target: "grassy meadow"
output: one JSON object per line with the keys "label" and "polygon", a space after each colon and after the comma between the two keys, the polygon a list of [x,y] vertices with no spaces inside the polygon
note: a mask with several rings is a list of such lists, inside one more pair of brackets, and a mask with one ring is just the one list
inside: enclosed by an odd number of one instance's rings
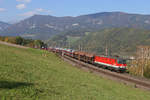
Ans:
{"label": "grassy meadow", "polygon": [[31,49],[25,49],[12,47],[0,44],[0,100],[149,100],[150,98],[150,92],[137,89],[118,83],[114,81],[108,80],[95,75],[89,72],[85,72],[81,70],[71,66],[71,65],[65,62],[58,57],[53,54],[46,51]]}

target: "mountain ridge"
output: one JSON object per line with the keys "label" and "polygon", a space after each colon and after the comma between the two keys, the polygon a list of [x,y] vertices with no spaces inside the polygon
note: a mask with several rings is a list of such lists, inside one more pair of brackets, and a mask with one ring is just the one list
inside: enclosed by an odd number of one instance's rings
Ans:
{"label": "mountain ridge", "polygon": [[0,30],[2,30],[8,28],[11,24],[1,21],[0,22]]}
{"label": "mountain ridge", "polygon": [[[59,17],[48,15],[35,15],[21,21],[15,24],[10,25],[9,27],[5,28],[0,31],[0,35],[15,36],[19,36],[17,35],[27,38],[38,39],[47,40],[53,36],[57,34],[60,34],[71,31],[78,31],[83,30],[86,32],[90,32],[97,31],[101,29],[108,28],[118,28],[122,27],[135,28],[147,29],[150,30],[150,15],[138,14],[134,14],[122,12],[100,12],[102,13],[98,13],[82,15],[74,17],[69,16]],[[75,32],[73,33],[76,34]]]}

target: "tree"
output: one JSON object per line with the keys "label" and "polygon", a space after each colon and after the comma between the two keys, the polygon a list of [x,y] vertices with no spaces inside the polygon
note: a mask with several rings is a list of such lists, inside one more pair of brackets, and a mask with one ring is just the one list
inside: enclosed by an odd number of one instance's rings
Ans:
{"label": "tree", "polygon": [[9,38],[8,40],[8,37],[5,37],[4,41],[7,42],[8,42]]}
{"label": "tree", "polygon": [[41,47],[45,44],[40,40],[34,40],[34,48],[43,48]]}
{"label": "tree", "polygon": [[24,45],[24,39],[23,38],[18,36],[17,38],[16,36],[16,44],[23,45]]}

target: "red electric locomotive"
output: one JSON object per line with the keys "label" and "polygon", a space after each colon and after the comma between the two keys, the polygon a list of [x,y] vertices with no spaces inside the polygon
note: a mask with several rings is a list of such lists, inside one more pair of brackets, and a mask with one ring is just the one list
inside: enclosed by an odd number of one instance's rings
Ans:
{"label": "red electric locomotive", "polygon": [[106,68],[119,71],[124,72],[126,69],[127,63],[126,65],[126,60],[120,58],[110,57],[105,57],[95,56],[94,63],[96,64],[103,65],[104,68]]}

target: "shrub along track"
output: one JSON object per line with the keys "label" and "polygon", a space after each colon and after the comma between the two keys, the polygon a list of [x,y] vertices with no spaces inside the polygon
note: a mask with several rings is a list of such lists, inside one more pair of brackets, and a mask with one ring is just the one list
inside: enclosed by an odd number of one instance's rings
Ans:
{"label": "shrub along track", "polygon": [[125,84],[133,86],[135,88],[139,88],[150,91],[150,80],[147,80],[143,78],[139,78],[132,76],[128,75],[130,74],[125,73],[121,73],[113,72],[109,70],[104,69],[97,67],[93,66],[95,65],[88,64],[72,58],[67,56],[64,56],[60,58],[64,59],[63,60],[68,62],[77,67],[86,71],[91,71],[89,72],[94,73],[101,76],[112,80],[117,80],[115,81],[121,82]]}

